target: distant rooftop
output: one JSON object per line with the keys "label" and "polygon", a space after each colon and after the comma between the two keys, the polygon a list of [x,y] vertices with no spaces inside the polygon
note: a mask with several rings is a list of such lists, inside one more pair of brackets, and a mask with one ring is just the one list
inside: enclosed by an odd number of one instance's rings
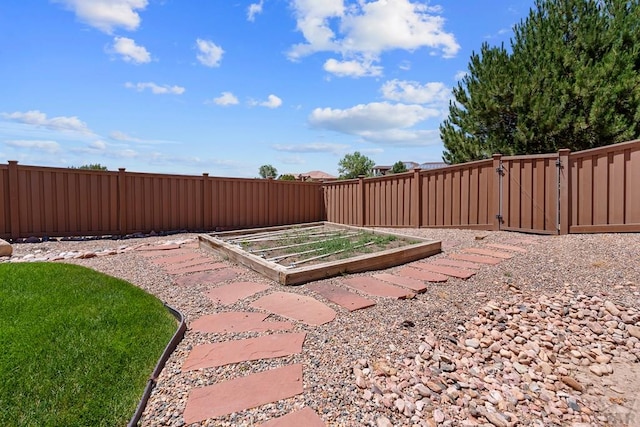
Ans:
{"label": "distant rooftop", "polygon": [[324,181],[335,180],[339,178],[337,177],[322,171],[316,170],[315,171],[311,171],[303,173],[296,175],[297,179],[304,181]]}
{"label": "distant rooftop", "polygon": [[[405,161],[404,164],[407,170],[411,170],[415,168],[419,168],[425,170],[440,168],[448,166],[445,162],[431,162],[419,163],[411,161]],[[373,169],[374,175],[377,176],[386,175],[394,166],[375,165]]]}

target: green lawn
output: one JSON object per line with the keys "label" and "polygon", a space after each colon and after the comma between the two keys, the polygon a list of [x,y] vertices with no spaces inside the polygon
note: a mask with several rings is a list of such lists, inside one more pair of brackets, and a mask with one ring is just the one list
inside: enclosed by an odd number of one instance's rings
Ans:
{"label": "green lawn", "polygon": [[54,263],[1,263],[0,268],[0,426],[124,426],[133,415],[148,380],[162,352],[177,328],[177,322],[157,298],[126,282],[80,266]]}

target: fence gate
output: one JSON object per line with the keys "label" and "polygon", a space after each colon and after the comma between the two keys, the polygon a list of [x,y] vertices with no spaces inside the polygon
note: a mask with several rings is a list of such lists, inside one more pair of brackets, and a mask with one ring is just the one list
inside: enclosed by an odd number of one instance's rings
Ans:
{"label": "fence gate", "polygon": [[559,234],[559,157],[557,153],[547,155],[502,157],[497,172],[500,176],[500,186],[499,190],[500,204],[500,211],[498,215],[501,230],[505,230],[543,234]]}

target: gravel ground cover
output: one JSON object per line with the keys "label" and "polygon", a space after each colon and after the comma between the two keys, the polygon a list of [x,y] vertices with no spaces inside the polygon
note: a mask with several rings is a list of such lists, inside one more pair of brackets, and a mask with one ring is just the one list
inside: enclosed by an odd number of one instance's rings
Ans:
{"label": "gravel ground cover", "polygon": [[[376,306],[351,312],[329,303],[339,314],[334,321],[318,327],[296,324],[295,331],[307,332],[302,354],[277,359],[242,363],[183,373],[181,367],[192,348],[197,344],[258,336],[252,333],[223,335],[188,332],[165,366],[142,418],[142,426],[183,426],[182,416],[189,390],[244,375],[294,363],[304,363],[304,394],[286,400],[202,423],[219,426],[251,426],[306,406],[313,408],[329,426],[373,426],[496,425],[639,426],[640,416],[640,233],[587,235],[537,236],[537,243],[518,245],[528,250],[494,266],[484,266],[469,280],[450,279],[444,284],[431,284],[426,292],[406,301],[374,297]],[[13,261],[44,260],[55,258],[88,266],[138,285],[184,313],[190,322],[204,315],[224,311],[252,310],[250,303],[281,286],[248,269],[233,281],[251,281],[270,284],[271,288],[229,306],[216,305],[202,296],[215,285],[179,286],[169,276],[134,249],[140,245],[195,242],[196,234],[179,235],[115,241],[108,240],[15,244]],[[444,252],[433,259],[469,247],[483,247],[489,243],[504,243],[523,234],[461,230],[393,229],[404,234],[443,241]],[[284,290],[320,298],[303,285]],[[213,253],[204,251],[215,262],[227,262]],[[341,283],[339,276],[325,282]],[[272,315],[270,320],[285,320]]]}

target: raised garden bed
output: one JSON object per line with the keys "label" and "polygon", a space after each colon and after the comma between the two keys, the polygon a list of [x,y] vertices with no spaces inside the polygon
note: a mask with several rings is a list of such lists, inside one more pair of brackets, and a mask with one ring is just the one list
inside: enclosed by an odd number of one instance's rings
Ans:
{"label": "raised garden bed", "polygon": [[214,233],[199,235],[200,246],[212,249],[227,258],[244,265],[284,285],[295,285],[343,274],[382,269],[399,265],[436,254],[441,251],[441,242],[433,240],[326,222],[313,223]]}

